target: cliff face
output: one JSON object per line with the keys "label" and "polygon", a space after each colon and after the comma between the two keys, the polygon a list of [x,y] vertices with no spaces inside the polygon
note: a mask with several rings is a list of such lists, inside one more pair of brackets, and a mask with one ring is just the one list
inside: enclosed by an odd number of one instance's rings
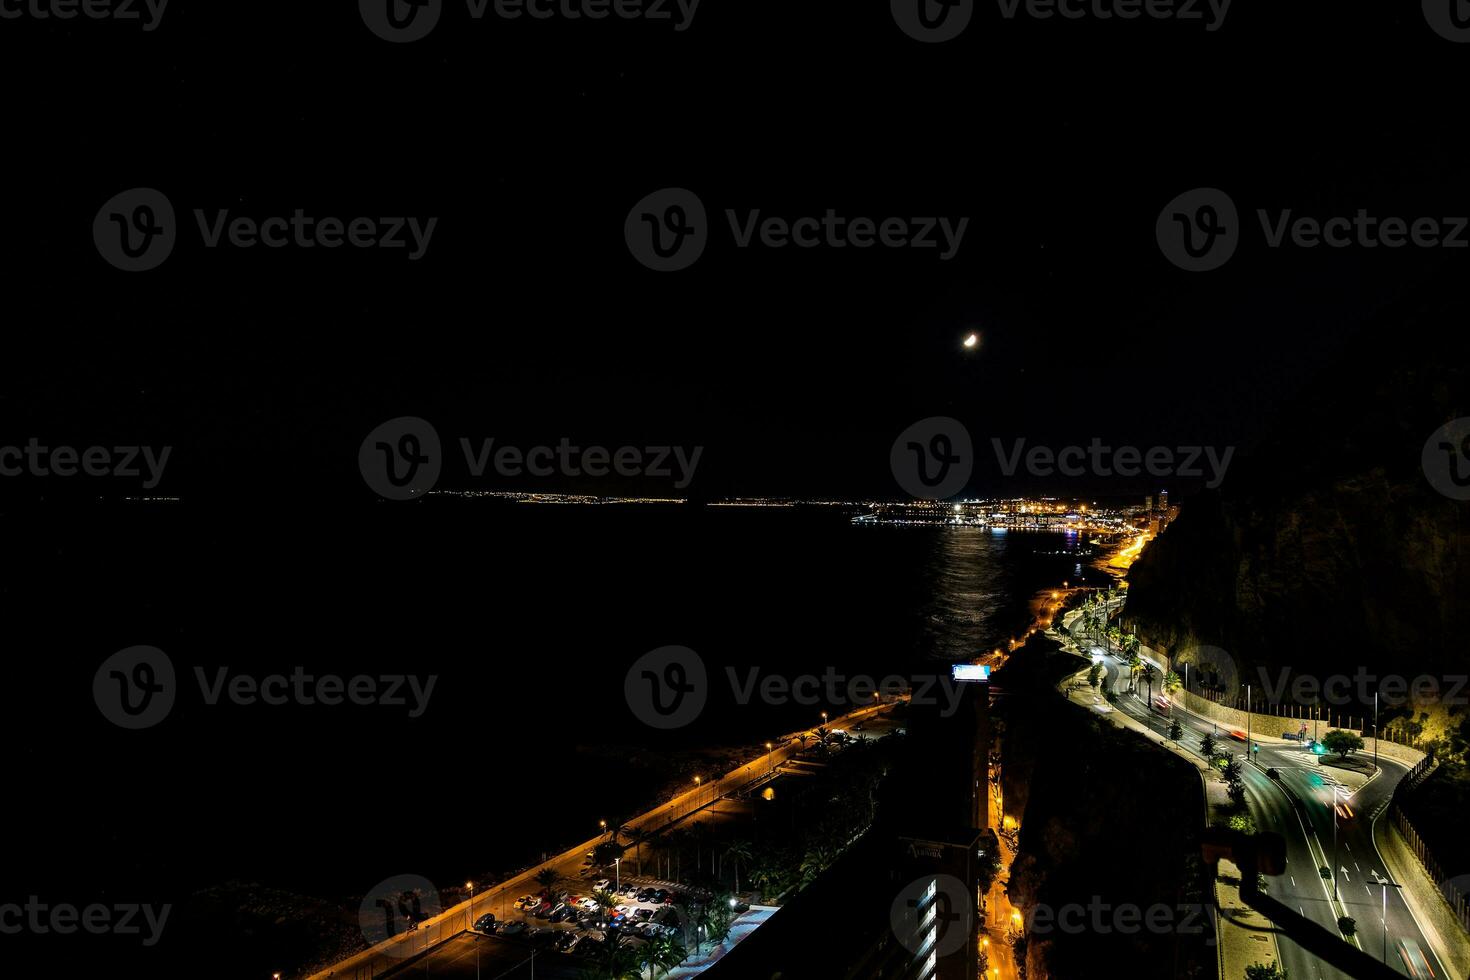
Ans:
{"label": "cliff face", "polygon": [[1186,501],[1177,520],[1153,542],[1130,571],[1130,596],[1123,622],[1149,646],[1173,654],[1201,643],[1225,648],[1252,675],[1256,666],[1292,666],[1299,672],[1352,674],[1359,665],[1379,673],[1463,672],[1470,658],[1462,635],[1470,608],[1470,503],[1447,498],[1432,487],[1421,466],[1421,452],[1430,433],[1450,419],[1470,414],[1466,303],[1447,290],[1377,318],[1342,363],[1324,366],[1262,446],[1237,461],[1219,490]]}

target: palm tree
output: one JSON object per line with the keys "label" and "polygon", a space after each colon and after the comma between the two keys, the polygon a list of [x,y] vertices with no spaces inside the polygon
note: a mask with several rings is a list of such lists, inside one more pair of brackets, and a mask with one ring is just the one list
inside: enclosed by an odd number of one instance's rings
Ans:
{"label": "palm tree", "polygon": [[670,846],[673,850],[673,854],[675,866],[674,873],[671,880],[678,882],[682,881],[682,851],[689,836],[688,831],[682,828],[675,828],[666,835]]}
{"label": "palm tree", "polygon": [[696,849],[696,877],[702,873],[702,864],[703,844],[706,832],[706,827],[702,821],[691,821],[689,831],[690,837]]}
{"label": "palm tree", "polygon": [[551,896],[554,888],[562,879],[562,875],[551,867],[547,867],[538,872],[533,878],[543,889],[548,898]]}
{"label": "palm tree", "polygon": [[742,839],[730,842],[726,849],[726,855],[734,861],[734,870],[735,892],[740,892],[739,873],[740,861],[749,862],[753,856],[753,848],[750,842]]}
{"label": "palm tree", "polygon": [[1141,659],[1137,653],[1130,653],[1125,661],[1130,673],[1130,691],[1134,691],[1136,675],[1142,663]]}
{"label": "palm tree", "polygon": [[635,846],[635,856],[637,863],[637,874],[641,876],[641,847],[644,842],[651,842],[654,835],[648,830],[641,828],[633,828],[627,832],[628,841]]}
{"label": "palm tree", "polygon": [[610,891],[599,889],[595,889],[592,894],[592,898],[598,903],[601,908],[603,926],[606,927],[610,918],[610,914],[618,903],[618,897]]}
{"label": "palm tree", "polygon": [[1142,665],[1141,670],[1141,675],[1148,687],[1148,695],[1150,703],[1152,703],[1152,684],[1157,674],[1157,672],[1153,665],[1145,661]]}
{"label": "palm tree", "polygon": [[648,968],[650,980],[656,977],[656,971],[661,967],[667,974],[687,957],[687,952],[683,946],[667,935],[659,935],[645,944],[641,952],[641,964]]}
{"label": "palm tree", "polygon": [[625,940],[613,934],[605,940],[603,953],[579,974],[581,980],[642,980],[640,956]]}

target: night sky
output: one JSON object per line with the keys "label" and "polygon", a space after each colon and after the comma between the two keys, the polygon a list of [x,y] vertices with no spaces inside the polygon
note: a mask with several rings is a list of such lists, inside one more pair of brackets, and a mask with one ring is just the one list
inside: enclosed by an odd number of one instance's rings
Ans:
{"label": "night sky", "polygon": [[[1457,91],[1467,53],[1430,30],[1416,9],[1354,4],[1232,8],[1219,31],[1197,23],[1006,19],[984,4],[960,39],[931,46],[906,38],[887,13],[812,4],[742,5],[708,0],[685,32],[651,22],[474,21],[453,4],[426,40],[390,45],[367,32],[354,9],[275,17],[252,7],[172,6],[155,32],[107,22],[6,22],[13,182],[4,247],[14,346],[2,398],[14,433],[105,433],[177,445],[173,490],[193,496],[360,495],[354,449],[369,428],[398,414],[428,417],[446,437],[707,446],[696,494],[894,495],[886,449],[902,426],[927,415],[954,414],[977,436],[1063,445],[1092,439],[1139,445],[1252,445],[1283,401],[1336,355],[1365,350],[1358,326],[1458,255],[1444,250],[1267,249],[1253,211],[1429,216],[1465,203]],[[262,217],[301,208],[311,215],[438,217],[424,258],[383,250],[203,249],[191,209]],[[957,256],[942,262],[936,250],[736,249],[723,212],[971,219]],[[162,189],[184,220],[180,243],[161,269],[124,275],[100,260],[87,229],[103,200],[136,185]],[[1234,259],[1217,272],[1187,274],[1162,258],[1153,221],[1174,195],[1201,185],[1227,190],[1250,228]],[[714,226],[706,254],[684,272],[655,274],[632,260],[621,234],[627,212],[644,194],[674,185],[700,194]],[[1144,484],[1101,481],[1091,492],[1143,493]],[[1012,487],[982,471],[972,491],[1004,493]],[[958,348],[970,330],[983,336],[978,353]]]}
{"label": "night sky", "polygon": [[[429,532],[364,486],[357,453],[367,432],[398,415],[429,419],[452,450],[461,436],[505,443],[704,447],[696,481],[683,491],[656,480],[520,480],[493,488],[639,494],[899,497],[888,454],[899,431],[928,415],[960,418],[982,452],[969,493],[1109,496],[1140,504],[1155,480],[1003,480],[989,451],[991,437],[1030,444],[1237,447],[1247,457],[1310,385],[1399,351],[1373,315],[1461,274],[1464,249],[1268,249],[1254,212],[1437,217],[1469,214],[1463,96],[1470,46],[1439,37],[1411,2],[1236,3],[1216,31],[1199,22],[1035,19],[982,3],[959,39],[923,45],[902,33],[885,4],[703,0],[687,31],[666,22],[472,19],[453,1],[427,39],[392,45],[367,30],[355,4],[171,2],[156,30],[103,20],[0,19],[7,183],[0,237],[7,347],[0,376],[0,445],[169,445],[173,456],[157,493],[187,501],[156,520],[89,504],[140,491],[132,484],[0,479],[14,724],[26,736],[16,783],[30,829],[16,888],[65,877],[55,895],[126,894],[149,867],[178,895],[197,855],[224,853],[257,799],[277,800],[275,860],[353,855],[322,823],[315,838],[289,836],[323,787],[349,786],[380,763],[353,730],[298,713],[292,726],[232,729],[228,719],[120,745],[85,693],[101,659],[129,644],[160,644],[184,664],[303,662],[335,669],[438,669],[467,701],[506,681],[498,656],[526,671],[523,713],[556,702],[535,672],[621,664],[657,644],[682,642],[653,594],[635,616],[599,593],[600,607],[576,603],[565,569],[578,568],[586,592],[640,580],[604,558],[600,577],[578,565],[573,524],[548,555],[528,524],[514,540],[541,578],[499,562],[493,520],[461,533],[456,512],[436,512]],[[263,219],[275,215],[438,219],[427,250],[204,248],[193,209]],[[737,248],[725,210],[783,217],[969,218],[959,250]],[[1223,269],[1186,273],[1162,254],[1154,224],[1170,199],[1199,186],[1224,189],[1240,210],[1244,241]],[[630,254],[623,227],[636,201],[670,186],[691,189],[708,209],[710,244],[690,269],[655,273]],[[178,244],[158,269],[126,273],[104,261],[91,232],[104,201],[139,186],[161,190],[179,217]],[[404,723],[382,739],[408,772],[426,746],[465,739],[469,708],[431,730]],[[281,786],[274,759],[331,760],[328,776],[301,767]],[[638,527],[605,531],[608,552],[638,554]],[[790,556],[761,553],[728,574],[738,584]],[[150,767],[161,744],[174,764],[145,787],[127,766]],[[732,591],[721,615],[743,617],[761,601]],[[399,798],[410,811],[439,816],[432,793]],[[519,595],[534,596],[541,620],[517,621]],[[664,566],[656,571],[697,596],[701,585]],[[209,773],[208,797],[192,796],[191,772]],[[1170,482],[1175,501],[1198,486]]]}

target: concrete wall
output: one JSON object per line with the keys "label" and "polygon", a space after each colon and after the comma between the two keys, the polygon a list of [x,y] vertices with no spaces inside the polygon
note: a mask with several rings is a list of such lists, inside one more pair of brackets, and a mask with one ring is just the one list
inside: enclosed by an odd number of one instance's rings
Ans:
{"label": "concrete wall", "polygon": [[1404,897],[1419,924],[1451,975],[1447,980],[1465,980],[1470,974],[1470,946],[1463,927],[1441,892],[1436,888],[1392,820],[1385,817],[1375,824],[1375,843],[1393,880],[1402,884]]}
{"label": "concrete wall", "polygon": [[[1173,694],[1173,700],[1191,712],[1217,722],[1221,728],[1247,730],[1247,723],[1252,736],[1263,742],[1282,741],[1281,736],[1284,732],[1298,730],[1300,720],[1255,712],[1247,713],[1242,710],[1223,706],[1189,692],[1180,691]],[[1380,756],[1412,766],[1422,760],[1425,754],[1419,750],[1393,742],[1365,737],[1360,755],[1373,756],[1376,741]],[[1329,728],[1325,720],[1316,724],[1319,734],[1324,734]],[[1308,721],[1308,736],[1312,734],[1314,722]]]}

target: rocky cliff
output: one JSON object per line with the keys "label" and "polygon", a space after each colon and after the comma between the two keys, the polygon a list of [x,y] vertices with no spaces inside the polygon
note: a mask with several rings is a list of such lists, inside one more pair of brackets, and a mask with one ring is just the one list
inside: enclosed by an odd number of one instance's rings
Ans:
{"label": "rocky cliff", "polygon": [[1470,504],[1443,496],[1428,481],[1420,457],[1427,439],[1442,423],[1470,413],[1470,375],[1466,360],[1470,315],[1457,287],[1443,285],[1374,319],[1338,363],[1323,364],[1263,444],[1240,454],[1220,490],[1185,501],[1178,519],[1153,542],[1130,571],[1130,596],[1123,622],[1150,646],[1173,655],[1199,643],[1222,647],[1250,674],[1260,665],[1294,667],[1298,672],[1352,674],[1360,665],[1377,672],[1464,672],[1470,661],[1463,633],[1470,609]]}

